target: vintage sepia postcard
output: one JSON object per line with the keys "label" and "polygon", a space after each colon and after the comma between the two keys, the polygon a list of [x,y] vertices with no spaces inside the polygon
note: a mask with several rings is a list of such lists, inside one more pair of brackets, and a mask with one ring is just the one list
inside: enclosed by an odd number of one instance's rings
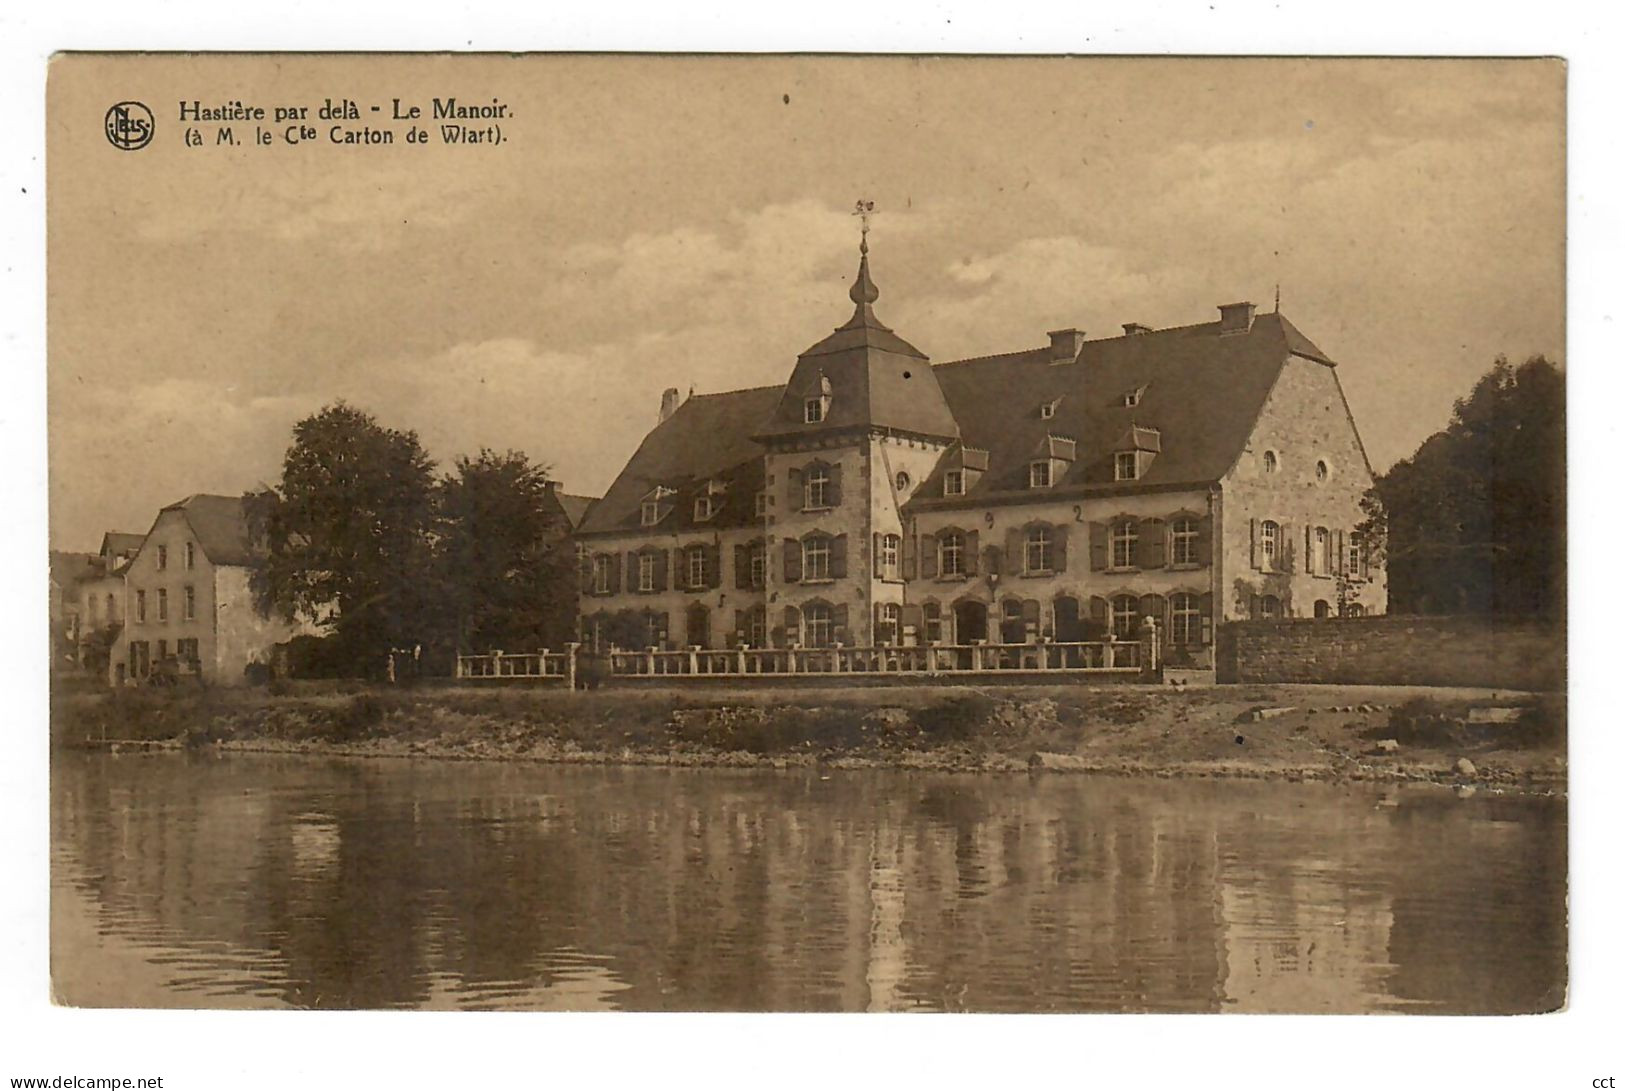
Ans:
{"label": "vintage sepia postcard", "polygon": [[1554,59],[65,53],[51,61],[47,97],[51,995],[64,1007],[780,1012],[1548,1013],[1566,1007],[1569,981],[1565,470],[1565,64]]}

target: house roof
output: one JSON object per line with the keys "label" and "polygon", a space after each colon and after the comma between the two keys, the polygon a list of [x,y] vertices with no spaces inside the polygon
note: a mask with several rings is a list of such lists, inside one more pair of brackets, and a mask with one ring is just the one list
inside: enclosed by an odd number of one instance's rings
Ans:
{"label": "house roof", "polygon": [[[872,308],[880,293],[870,276],[865,244],[856,277],[849,293],[855,309],[846,323],[802,353],[778,403],[759,424],[761,437],[790,437],[834,431],[875,428],[949,439],[959,434],[957,426],[924,354],[883,325]],[[818,423],[805,422],[805,402],[826,391],[831,395],[827,414]]]}
{"label": "house roof", "polygon": [[[988,468],[961,497],[942,497],[941,464],[916,493],[909,506],[916,509],[977,503],[1004,495],[1032,500],[1026,470],[1048,433],[1077,438],[1076,458],[1055,481],[1052,489],[1121,487],[1114,479],[1113,456],[1132,437],[1149,439],[1146,429],[1157,429],[1160,450],[1134,486],[1148,487],[1211,483],[1221,479],[1240,455],[1281,369],[1292,354],[1330,365],[1330,359],[1280,314],[1257,315],[1248,331],[1220,335],[1218,321],[1085,342],[1075,362],[1055,364],[1049,347],[935,365],[936,377],[960,426],[963,445],[988,449]],[[1053,418],[1043,419],[1040,407],[1059,398]],[[1125,405],[1126,395],[1141,390],[1135,405]]]}
{"label": "house roof", "polygon": [[252,563],[254,556],[243,497],[206,494],[195,494],[165,507],[160,512],[179,511],[183,513],[206,557],[214,564],[243,566]]}
{"label": "house roof", "polygon": [[128,554],[132,555],[139,550],[145,538],[145,534],[109,531],[104,534],[100,552],[101,556],[115,558]]}
{"label": "house roof", "polygon": [[560,493],[558,497],[559,502],[572,529],[578,528],[592,505],[596,502],[598,498],[580,495]]}
{"label": "house roof", "polygon": [[[763,450],[751,437],[779,401],[785,387],[773,386],[690,397],[650,432],[602,499],[591,505],[579,529],[582,534],[635,531],[641,526],[641,502],[657,485],[675,490],[672,512],[658,525],[661,532],[739,526],[754,522],[754,496],[762,486]],[[710,519],[699,523],[693,519],[694,497],[714,478],[726,485],[719,511]]]}

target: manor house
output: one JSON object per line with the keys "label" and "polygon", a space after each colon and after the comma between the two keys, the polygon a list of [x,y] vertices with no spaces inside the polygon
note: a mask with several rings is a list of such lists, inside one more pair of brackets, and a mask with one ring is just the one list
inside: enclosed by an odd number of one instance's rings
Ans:
{"label": "manor house", "polygon": [[852,317],[799,356],[784,385],[662,400],[658,423],[578,529],[582,639],[588,646],[638,648],[1069,642],[1139,634],[1145,616],[1160,624],[1169,664],[1209,665],[1216,621],[1381,613],[1387,600],[1384,573],[1356,530],[1372,473],[1331,359],[1280,313],[1258,314],[1252,303],[1222,304],[1216,321],[1160,330],[1128,322],[1119,336],[1091,339],[1078,329],[1051,331],[1045,346],[937,365],[877,318],[866,241],[850,294]]}

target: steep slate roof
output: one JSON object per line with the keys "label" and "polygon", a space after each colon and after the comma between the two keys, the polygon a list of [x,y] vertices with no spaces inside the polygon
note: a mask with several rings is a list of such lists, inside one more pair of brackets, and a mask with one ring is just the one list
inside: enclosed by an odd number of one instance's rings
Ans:
{"label": "steep slate roof", "polygon": [[559,493],[558,499],[572,530],[579,527],[588,511],[598,498],[580,495]]}
{"label": "steep slate roof", "polygon": [[[1075,363],[1053,364],[1050,348],[940,364],[933,370],[961,428],[962,443],[990,451],[988,469],[962,497],[942,497],[941,477],[948,455],[908,503],[912,510],[973,504],[997,497],[1036,499],[1027,485],[1027,468],[1050,434],[1077,439],[1077,458],[1045,493],[1204,484],[1220,480],[1242,452],[1267,397],[1289,356],[1296,354],[1329,365],[1331,361],[1280,314],[1257,315],[1249,332],[1220,335],[1217,322],[1085,342]],[[1138,427],[1159,429],[1161,451],[1138,480],[1131,483],[1114,482],[1113,455]],[[1042,404],[1059,398],[1054,417],[1041,418]],[[1124,406],[1124,396],[1143,387],[1137,406]]]}
{"label": "steep slate roof", "polygon": [[253,552],[243,498],[238,496],[195,494],[180,501],[166,506],[161,512],[181,510],[208,559],[214,564],[244,566],[253,562]]}
{"label": "steep slate roof", "polygon": [[[763,486],[763,449],[750,438],[778,402],[785,388],[774,386],[690,397],[650,432],[602,499],[591,505],[578,532],[586,534],[640,530],[642,498],[658,486],[676,490],[673,509],[652,532],[727,528],[755,523],[755,495]],[[719,512],[702,523],[693,520],[694,497],[713,478],[727,485]]]}
{"label": "steep slate roof", "polygon": [[[856,277],[848,294],[855,306],[851,319],[801,354],[773,414],[758,422],[763,438],[876,427],[926,436],[952,438],[959,430],[924,354],[881,323],[872,307],[880,294],[869,273],[865,243]],[[810,424],[804,420],[804,401],[820,395],[822,378],[829,381],[831,401],[826,419]]]}
{"label": "steep slate roof", "polygon": [[103,556],[115,558],[127,553],[132,555],[139,550],[146,536],[139,533],[117,532],[108,531],[104,535],[101,550]]}

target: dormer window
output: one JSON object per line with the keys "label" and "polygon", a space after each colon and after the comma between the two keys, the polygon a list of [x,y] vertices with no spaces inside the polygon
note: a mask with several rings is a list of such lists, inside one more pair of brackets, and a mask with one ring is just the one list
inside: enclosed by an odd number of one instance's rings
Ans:
{"label": "dormer window", "polygon": [[1137,407],[1140,403],[1146,388],[1142,385],[1124,394],[1122,398],[1122,405],[1125,407]]}
{"label": "dormer window", "polygon": [[964,472],[960,470],[949,470],[944,475],[944,496],[957,496],[964,495],[965,489]]}
{"label": "dormer window", "polygon": [[1047,420],[1054,419],[1061,399],[1059,397],[1041,405],[1040,410],[1041,419]]}
{"label": "dormer window", "polygon": [[645,527],[655,526],[669,513],[672,507],[669,499],[675,491],[660,485],[643,498],[641,505],[641,525]]}
{"label": "dormer window", "polygon": [[804,422],[809,424],[820,423],[827,419],[832,393],[830,381],[826,375],[820,374],[818,389],[816,396],[804,399]]}
{"label": "dormer window", "polygon": [[1029,487],[1036,489],[1050,487],[1052,482],[1051,463],[1047,460],[1033,461],[1029,466]]}
{"label": "dormer window", "polygon": [[716,500],[709,494],[702,494],[695,499],[694,517],[696,521],[706,521],[712,518],[716,510]]}
{"label": "dormer window", "polygon": [[1116,452],[1115,461],[1115,480],[1122,481],[1129,481],[1139,479],[1139,453],[1135,451]]}

